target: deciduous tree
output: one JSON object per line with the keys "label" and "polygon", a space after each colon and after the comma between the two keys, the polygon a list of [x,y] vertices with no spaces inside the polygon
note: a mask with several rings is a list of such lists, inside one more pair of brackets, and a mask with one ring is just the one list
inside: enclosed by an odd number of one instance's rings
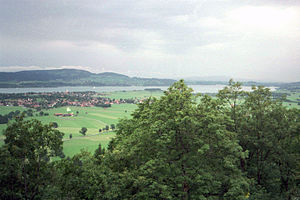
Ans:
{"label": "deciduous tree", "polygon": [[86,135],[87,129],[86,127],[82,127],[80,131],[79,131],[84,137]]}
{"label": "deciduous tree", "polygon": [[247,158],[240,160],[240,168],[246,173],[248,178],[252,180],[250,195],[250,199],[291,199],[299,196],[299,192],[300,184],[297,175],[300,171],[299,167],[300,165],[299,155],[300,143],[300,113],[299,109],[286,109],[279,100],[273,100],[270,90],[261,86],[255,87],[254,85],[251,92],[245,92],[241,91],[240,84],[230,81],[228,87],[221,91],[218,95],[221,99],[228,102],[231,106],[227,106],[227,110],[226,114],[232,118],[234,126],[227,126],[228,129],[235,131],[238,135],[239,143],[242,147],[244,152],[249,152]]}
{"label": "deciduous tree", "polygon": [[[132,119],[124,120],[118,125],[117,136],[110,146],[111,151],[105,156],[104,163],[120,177],[118,181],[123,182],[117,189],[119,196],[114,198],[157,199],[243,199],[248,191],[248,182],[238,167],[239,159],[245,156],[236,138],[236,134],[227,130],[225,125],[232,123],[229,117],[223,114],[222,110],[224,106],[220,105],[218,101],[206,96],[201,99],[201,103],[197,105],[191,90],[181,81],[176,83],[166,91],[164,95],[158,100],[154,98],[139,104],[139,108],[134,112]],[[110,183],[116,186],[117,183]]]}
{"label": "deciduous tree", "polygon": [[62,149],[62,141],[63,133],[53,129],[50,125],[44,125],[39,121],[35,120],[25,121],[21,118],[17,118],[13,123],[9,124],[4,132],[5,138],[5,144],[0,149],[0,180],[1,194],[0,192],[1,199],[42,199],[48,185],[51,185],[52,175],[51,165],[49,162],[51,157],[58,156],[63,156]]}

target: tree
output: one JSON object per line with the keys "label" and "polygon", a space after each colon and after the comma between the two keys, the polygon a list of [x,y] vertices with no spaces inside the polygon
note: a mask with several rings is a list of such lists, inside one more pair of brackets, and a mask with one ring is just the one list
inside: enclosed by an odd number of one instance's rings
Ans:
{"label": "tree", "polygon": [[111,124],[110,126],[112,131],[113,130],[115,129],[115,124]]}
{"label": "tree", "polygon": [[218,98],[224,101],[223,103],[227,104],[229,109],[227,109],[227,114],[232,118],[233,122],[233,127],[231,127],[231,130],[235,132],[237,132],[237,128],[238,124],[240,121],[240,115],[239,115],[241,110],[240,109],[241,99],[244,97],[245,93],[242,89],[242,84],[238,82],[234,82],[233,79],[230,79],[228,86],[221,90],[219,92],[217,95]]}
{"label": "tree", "polygon": [[106,172],[110,170],[106,168],[107,167],[96,164],[97,160],[88,152],[83,151],[68,159],[64,159],[59,162],[54,163],[56,169],[58,174],[56,182],[57,189],[56,196],[49,199],[113,199],[104,195],[107,181],[107,177]]}
{"label": "tree", "polygon": [[70,134],[69,137],[69,139],[72,139],[72,134]]}
{"label": "tree", "polygon": [[1,114],[0,116],[0,124],[4,124],[8,123],[9,120],[7,115],[2,116]]}
{"label": "tree", "polygon": [[96,158],[95,163],[97,164],[101,164],[103,158],[105,154],[105,148],[102,148],[101,144],[99,144],[97,149],[95,150],[94,155],[95,160]]}
{"label": "tree", "polygon": [[[279,100],[273,100],[271,92],[268,89],[261,86],[257,87],[253,86],[251,92],[244,92],[240,90],[240,85],[230,81],[229,88],[223,89],[218,95],[221,99],[230,103],[239,101],[239,104],[234,104],[234,106],[227,106],[227,113],[233,121],[234,126],[227,126],[228,129],[233,130],[238,134],[239,143],[245,152],[249,152],[248,157],[240,160],[240,167],[252,181],[250,189],[250,197],[253,199],[291,199],[299,195],[299,181],[297,181],[297,175],[300,171],[299,153],[300,145],[300,111],[296,109],[286,109]],[[242,96],[244,98],[234,101]]]}
{"label": "tree", "polygon": [[49,162],[51,157],[58,156],[63,156],[62,149],[63,139],[63,133],[53,129],[50,125],[44,125],[39,121],[35,120],[25,121],[24,121],[22,117],[18,118],[5,129],[4,133],[5,137],[4,144],[0,149],[0,184],[1,190],[0,199],[43,199],[46,189],[51,185],[52,175],[53,171]]}
{"label": "tree", "polygon": [[54,128],[58,128],[58,123],[56,122],[51,122],[50,125]]}
{"label": "tree", "polygon": [[82,127],[80,131],[79,131],[84,137],[86,135],[87,129],[86,127]]}
{"label": "tree", "polygon": [[102,129],[99,129],[99,135],[102,131]]}
{"label": "tree", "polygon": [[16,110],[14,114],[15,116],[15,117],[20,115],[21,114],[20,110]]}
{"label": "tree", "polygon": [[32,117],[33,116],[33,112],[30,108],[27,112],[27,116]]}
{"label": "tree", "polygon": [[253,87],[253,92],[247,92],[242,108],[244,113],[243,118],[238,129],[239,137],[242,147],[249,152],[249,156],[246,161],[246,170],[249,177],[253,178],[256,182],[252,186],[253,193],[256,194],[255,199],[291,199],[299,192],[299,184],[295,179],[296,175],[299,171],[298,165],[300,164],[299,159],[300,155],[298,150],[300,146],[300,119],[299,110],[289,110],[282,106],[282,102],[272,100],[271,92],[266,88],[261,86]]}
{"label": "tree", "polygon": [[105,156],[103,161],[119,178],[110,184],[115,185],[119,181],[122,185],[113,189],[114,193],[107,192],[117,198],[129,198],[133,196],[137,199],[243,199],[248,191],[248,184],[239,167],[239,159],[246,156],[239,145],[235,133],[226,129],[226,125],[233,122],[227,116],[223,114],[224,106],[218,104],[221,102],[206,96],[202,97],[198,106],[192,94],[192,89],[188,88],[183,81],[179,81],[169,88],[159,100],[152,98],[138,105],[138,109],[133,114],[133,118],[120,121],[118,125],[117,136],[109,146],[110,152]]}
{"label": "tree", "polygon": [[44,114],[43,110],[42,112],[41,110],[39,113],[40,116],[43,116]]}
{"label": "tree", "polygon": [[109,126],[107,125],[106,124],[105,128],[108,132],[109,129]]}

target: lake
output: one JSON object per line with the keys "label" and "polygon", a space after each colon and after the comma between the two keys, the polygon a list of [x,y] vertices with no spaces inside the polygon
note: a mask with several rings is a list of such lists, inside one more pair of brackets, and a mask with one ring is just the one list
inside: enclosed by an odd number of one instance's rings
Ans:
{"label": "lake", "polygon": [[[40,92],[67,92],[65,91],[74,92],[88,91],[103,92],[125,91],[145,90],[143,89],[147,88],[159,88],[163,90],[167,90],[168,86],[106,86],[98,87],[88,86],[80,87],[82,86],[76,87],[71,87],[65,86],[67,87],[63,87],[31,88],[0,88],[0,93],[13,93]],[[189,85],[194,91],[196,93],[216,93],[220,90],[224,88],[226,85]],[[251,91],[251,87],[249,86],[243,86],[243,90],[246,91]],[[275,91],[276,87],[267,87],[271,89],[271,91]]]}

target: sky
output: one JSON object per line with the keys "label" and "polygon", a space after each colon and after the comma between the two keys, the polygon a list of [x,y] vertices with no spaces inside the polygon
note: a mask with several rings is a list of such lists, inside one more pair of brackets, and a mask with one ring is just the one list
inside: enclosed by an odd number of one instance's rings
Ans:
{"label": "sky", "polygon": [[82,69],[97,73],[106,72],[112,72],[141,77],[172,78],[221,76],[251,80],[293,82],[300,81],[300,0],[148,0],[8,0],[0,0],[0,71],[16,71],[25,70],[71,68]]}

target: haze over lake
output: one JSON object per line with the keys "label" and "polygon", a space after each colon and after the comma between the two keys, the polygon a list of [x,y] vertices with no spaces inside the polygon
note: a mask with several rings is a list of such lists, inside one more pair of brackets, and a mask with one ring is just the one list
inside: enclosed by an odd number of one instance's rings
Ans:
{"label": "haze over lake", "polygon": [[[159,88],[163,90],[167,90],[168,86],[107,86],[97,87],[89,86],[83,87],[79,86],[81,87],[57,87],[35,88],[0,88],[0,93],[19,93],[34,92],[38,93],[39,92],[67,92],[65,91],[72,92],[92,91],[99,92],[107,92],[122,91],[126,91],[143,90],[146,88]],[[196,93],[216,93],[220,90],[224,88],[226,85],[189,85],[194,91]],[[246,91],[250,91],[252,87],[248,86],[243,86],[243,90]],[[275,91],[276,87],[268,87],[271,91]]]}

